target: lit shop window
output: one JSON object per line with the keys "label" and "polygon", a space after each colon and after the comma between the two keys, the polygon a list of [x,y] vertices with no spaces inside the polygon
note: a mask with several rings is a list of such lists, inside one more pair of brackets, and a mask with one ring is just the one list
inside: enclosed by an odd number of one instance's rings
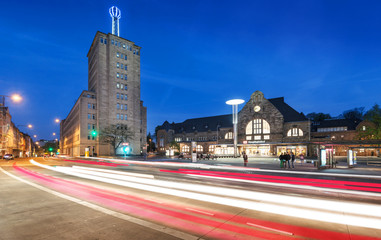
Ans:
{"label": "lit shop window", "polygon": [[214,153],[215,149],[215,145],[210,145],[209,148],[209,152]]}
{"label": "lit shop window", "polygon": [[175,139],[176,142],[181,142],[181,138],[178,137],[176,138]]}

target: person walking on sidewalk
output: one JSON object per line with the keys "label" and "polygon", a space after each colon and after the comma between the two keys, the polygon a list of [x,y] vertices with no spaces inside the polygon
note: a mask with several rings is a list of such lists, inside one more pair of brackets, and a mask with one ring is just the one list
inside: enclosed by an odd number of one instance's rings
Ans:
{"label": "person walking on sidewalk", "polygon": [[295,155],[292,151],[291,153],[291,160],[292,168],[294,168]]}
{"label": "person walking on sidewalk", "polygon": [[248,156],[245,152],[244,150],[242,153],[243,154],[244,166],[247,167],[248,160]]}
{"label": "person walking on sidewalk", "polygon": [[281,153],[279,157],[280,163],[280,167],[281,169],[284,168],[284,155],[285,157],[284,153]]}

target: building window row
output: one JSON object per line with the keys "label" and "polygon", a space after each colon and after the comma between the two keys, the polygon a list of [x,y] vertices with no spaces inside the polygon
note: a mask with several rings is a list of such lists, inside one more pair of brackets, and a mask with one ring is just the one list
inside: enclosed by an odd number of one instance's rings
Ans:
{"label": "building window row", "polygon": [[96,109],[95,106],[95,104],[88,103],[88,109]]}
{"label": "building window row", "polygon": [[100,42],[103,44],[107,44],[107,39],[100,38]]}
{"label": "building window row", "polygon": [[126,100],[128,100],[127,94],[123,94],[117,93],[116,96],[117,99]]}
{"label": "building window row", "polygon": [[116,57],[122,59],[127,60],[127,55],[122,53],[117,52],[116,55]]}
{"label": "building window row", "polygon": [[88,135],[88,140],[96,140],[96,136]]}
{"label": "building window row", "polygon": [[328,132],[343,131],[347,131],[347,127],[333,127],[329,128],[319,128],[318,127],[317,132]]}
{"label": "building window row", "polygon": [[95,129],[95,124],[92,124],[88,123],[88,130]]}
{"label": "building window row", "polygon": [[128,65],[117,62],[116,66],[118,67],[116,68],[119,68],[123,70],[123,69],[126,70],[127,70],[127,66]]}
{"label": "building window row", "polygon": [[270,126],[268,122],[266,120],[262,119],[254,119],[247,124],[246,129],[246,140],[257,140],[255,141],[262,140],[269,140],[270,138],[270,130]]}
{"label": "building window row", "polygon": [[124,85],[123,83],[117,83],[116,86],[117,89],[128,90],[127,84]]}
{"label": "building window row", "polygon": [[118,78],[119,78],[127,80],[127,74],[120,74],[118,71],[116,74],[117,79]]}
{"label": "building window row", "polygon": [[90,114],[90,112],[88,115],[88,119],[94,119],[95,120],[96,119],[96,115],[94,114]]}
{"label": "building window row", "polygon": [[128,118],[127,119],[127,114],[120,114],[118,112],[116,116],[117,120],[127,120]]}
{"label": "building window row", "polygon": [[225,139],[233,139],[233,133],[231,132],[229,132],[225,134]]}
{"label": "building window row", "polygon": [[116,103],[118,104],[116,106],[117,110],[127,110],[127,104],[124,104],[124,108],[123,109],[123,104]]}
{"label": "building window row", "polygon": [[88,94],[84,97],[95,99],[95,95]]}

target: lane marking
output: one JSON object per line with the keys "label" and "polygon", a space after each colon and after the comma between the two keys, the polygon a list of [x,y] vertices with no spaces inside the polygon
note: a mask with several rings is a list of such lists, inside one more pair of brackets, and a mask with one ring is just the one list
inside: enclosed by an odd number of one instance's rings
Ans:
{"label": "lane marking", "polygon": [[39,185],[28,181],[14,175],[6,171],[0,167],[0,170],[7,175],[19,181],[56,196],[76,203],[81,205],[92,209],[115,217],[124,220],[155,230],[181,239],[197,240],[201,238],[173,229],[171,229],[165,226],[160,225],[143,220],[130,216],[108,209],[76,198],[57,192]]}
{"label": "lane marking", "polygon": [[191,208],[185,208],[188,210],[200,213],[207,215],[214,216],[215,214],[210,213],[203,211]]}
{"label": "lane marking", "polygon": [[95,171],[101,172],[110,173],[121,175],[132,176],[136,177],[149,178],[154,178],[154,176],[153,175],[145,174],[134,173],[118,171],[114,170],[102,169],[98,168],[94,168],[78,166],[73,165],[72,168],[78,169],[82,169],[86,170]]}
{"label": "lane marking", "polygon": [[281,233],[288,235],[294,235],[293,233],[280,230],[272,228],[267,227],[260,225],[259,225],[252,223],[248,222],[247,225],[252,226],[259,228],[268,230],[276,232]]}

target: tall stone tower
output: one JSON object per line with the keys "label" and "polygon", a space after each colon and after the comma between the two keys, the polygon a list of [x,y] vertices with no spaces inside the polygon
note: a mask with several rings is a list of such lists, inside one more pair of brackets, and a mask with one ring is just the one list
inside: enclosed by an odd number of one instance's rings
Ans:
{"label": "tall stone tower", "polygon": [[[112,18],[112,33],[106,34],[98,31],[95,36],[87,55],[88,59],[88,90],[96,93],[96,105],[97,113],[96,124],[99,131],[112,124],[127,124],[134,133],[133,139],[129,140],[129,145],[132,149],[132,154],[139,154],[145,151],[147,122],[146,115],[146,108],[140,98],[140,54],[141,48],[131,41],[124,38],[119,37],[119,20],[121,16],[120,10],[113,6],[109,11]],[[111,146],[99,142],[99,153],[106,155],[111,154]],[[115,153],[122,154],[121,148]]]}

